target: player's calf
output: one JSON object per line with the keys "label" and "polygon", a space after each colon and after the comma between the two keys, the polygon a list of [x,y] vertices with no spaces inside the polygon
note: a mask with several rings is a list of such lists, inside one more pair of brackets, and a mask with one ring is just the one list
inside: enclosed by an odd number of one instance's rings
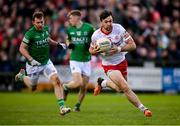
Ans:
{"label": "player's calf", "polygon": [[66,85],[63,85],[64,95],[64,99],[66,102],[67,99],[67,95],[68,97],[69,90]]}

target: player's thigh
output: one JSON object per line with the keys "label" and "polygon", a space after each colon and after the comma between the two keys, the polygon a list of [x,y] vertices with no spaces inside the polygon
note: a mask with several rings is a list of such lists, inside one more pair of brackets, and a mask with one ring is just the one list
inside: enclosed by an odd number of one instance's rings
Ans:
{"label": "player's thigh", "polygon": [[57,73],[57,71],[55,67],[51,61],[49,59],[48,64],[45,65],[43,71],[43,73],[45,76],[46,77],[50,80],[53,75],[57,75],[55,76],[59,75]]}
{"label": "player's thigh", "polygon": [[127,81],[127,75],[125,75],[123,76],[126,81]]}
{"label": "player's thigh", "polygon": [[82,77],[82,71],[81,67],[82,63],[80,62],[74,61],[70,61],[70,68],[72,73],[72,77],[74,82],[79,85],[82,85],[83,82]]}
{"label": "player's thigh", "polygon": [[81,65],[81,63],[76,61],[70,61],[70,65],[71,73],[73,74],[74,73],[78,73],[82,74]]}
{"label": "player's thigh", "polygon": [[28,64],[26,64],[26,71],[28,76],[30,80],[30,85],[33,86],[37,85],[40,74],[42,70],[42,68],[38,66],[32,66]]}
{"label": "player's thigh", "polygon": [[82,62],[81,68],[82,72],[82,74],[88,77],[92,76],[91,75],[91,66],[90,61],[88,62]]}
{"label": "player's thigh", "polygon": [[119,70],[112,70],[108,71],[108,76],[111,80],[113,82],[121,89],[123,89],[127,87],[128,86],[127,82],[122,74]]}
{"label": "player's thigh", "polygon": [[83,86],[83,81],[81,73],[77,72],[73,72],[72,74],[72,78],[75,84],[77,84],[81,86],[82,84]]}
{"label": "player's thigh", "polygon": [[83,81],[83,85],[86,86],[88,84],[89,80],[90,77],[85,75],[82,75]]}
{"label": "player's thigh", "polygon": [[30,86],[34,86],[37,85],[40,73],[36,72],[38,73],[27,74],[29,78],[30,82],[30,84],[29,82]]}

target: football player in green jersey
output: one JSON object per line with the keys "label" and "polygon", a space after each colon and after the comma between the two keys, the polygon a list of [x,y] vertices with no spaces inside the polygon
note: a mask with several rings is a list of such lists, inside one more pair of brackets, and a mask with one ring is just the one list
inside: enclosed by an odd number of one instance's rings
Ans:
{"label": "football player in green jersey", "polygon": [[60,45],[61,44],[53,40],[49,37],[48,26],[44,25],[44,15],[42,11],[35,11],[32,17],[32,20],[33,26],[26,32],[19,49],[20,53],[27,59],[26,67],[27,77],[25,74],[25,70],[21,69],[19,73],[15,76],[15,80],[18,81],[23,81],[26,86],[33,90],[35,90],[40,74],[44,74],[50,81],[53,85],[54,87],[54,91],[56,98],[57,98],[60,109],[60,114],[63,115],[70,112],[70,108],[69,107],[65,107],[64,102],[63,87],[58,76],[57,71],[53,64],[49,58],[49,43],[54,43],[52,44]]}
{"label": "football player in green jersey", "polygon": [[93,26],[92,25],[88,23],[82,22],[81,17],[81,12],[78,10],[73,10],[67,15],[70,26],[67,29],[67,39],[66,43],[69,48],[70,50],[71,48],[70,61],[70,67],[72,74],[73,81],[72,79],[72,81],[68,83],[63,85],[64,87],[64,99],[66,100],[67,95],[69,91],[69,89],[77,88],[81,89],[79,91],[78,100],[76,104],[75,103],[74,111],[80,111],[80,106],[85,96],[86,92],[86,86],[89,80],[89,78],[91,74],[91,69],[90,65],[91,55],[88,50],[90,45],[92,35],[95,30]]}

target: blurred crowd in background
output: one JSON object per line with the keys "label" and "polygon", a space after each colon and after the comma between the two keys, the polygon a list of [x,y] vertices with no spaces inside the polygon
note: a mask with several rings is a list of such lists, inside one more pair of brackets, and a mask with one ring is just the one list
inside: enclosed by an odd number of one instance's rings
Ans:
{"label": "blurred crowd in background", "polygon": [[[131,53],[128,54],[127,57],[129,61],[179,61],[180,59],[180,0],[0,0],[0,62],[13,63],[25,60],[18,51],[19,46],[22,40],[24,34],[31,26],[31,17],[35,9],[38,8],[44,10],[46,18],[46,24],[48,24],[50,30],[51,36],[54,40],[64,42],[66,36],[65,31],[68,24],[66,17],[68,12],[73,9],[79,9],[82,13],[82,17],[83,21],[90,22],[95,28],[99,28],[99,13],[104,9],[108,9],[112,11],[114,18],[114,22],[119,23],[132,35],[137,45],[137,49]],[[52,46],[50,54],[51,54],[51,59],[58,64],[68,64],[69,54],[67,50],[60,50],[56,47]],[[99,59],[93,57],[93,62],[99,61]],[[5,69],[4,67],[0,69]]]}

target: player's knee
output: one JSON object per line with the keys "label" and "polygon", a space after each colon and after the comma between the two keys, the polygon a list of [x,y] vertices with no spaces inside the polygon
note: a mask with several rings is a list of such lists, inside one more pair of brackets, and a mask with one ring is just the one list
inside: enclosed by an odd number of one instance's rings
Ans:
{"label": "player's knee", "polygon": [[123,85],[121,88],[122,91],[124,92],[128,92],[130,89],[127,85]]}
{"label": "player's knee", "polygon": [[79,87],[83,86],[83,82],[79,80],[75,80],[75,84]]}
{"label": "player's knee", "polygon": [[85,90],[86,87],[85,84],[82,83],[80,86],[81,89],[84,90]]}
{"label": "player's knee", "polygon": [[60,85],[60,83],[61,85],[60,80],[57,74],[55,74],[51,76],[51,80],[54,85]]}
{"label": "player's knee", "polygon": [[86,92],[86,85],[85,87],[84,85],[80,87],[80,92],[85,94]]}
{"label": "player's knee", "polygon": [[30,81],[29,84],[31,87],[38,85],[37,84],[37,82]]}

